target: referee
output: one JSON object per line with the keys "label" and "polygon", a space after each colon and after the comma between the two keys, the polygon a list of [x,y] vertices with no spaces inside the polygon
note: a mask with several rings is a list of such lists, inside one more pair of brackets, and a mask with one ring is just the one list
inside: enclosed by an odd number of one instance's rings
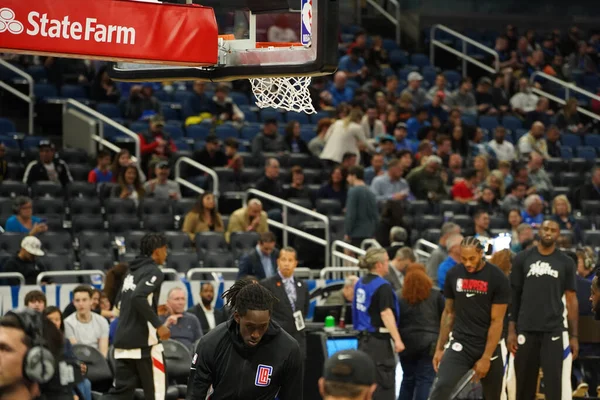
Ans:
{"label": "referee", "polygon": [[[571,399],[571,384],[570,380],[572,359],[576,358],[578,353],[578,303],[576,293],[576,267],[573,260],[556,247],[556,241],[560,234],[560,228],[557,222],[545,219],[539,230],[540,241],[537,246],[521,252],[515,257],[511,274],[512,298],[512,308],[508,339],[509,350],[515,355],[516,400],[528,400],[535,397],[540,364],[544,373],[545,395],[547,400]],[[567,321],[564,316],[565,308],[562,301],[566,302]]]}
{"label": "referee", "polygon": [[504,384],[504,369],[506,354],[506,348],[501,341],[504,317],[510,297],[510,288],[508,279],[499,268],[485,261],[483,252],[484,246],[475,237],[465,237],[461,243],[460,256],[461,262],[450,269],[447,274],[444,286],[445,305],[440,324],[440,332],[433,362],[437,375],[432,387],[429,400],[448,400],[457,384],[470,369],[474,370],[477,379],[482,381],[484,399],[495,400],[500,399]]}
{"label": "referee", "polygon": [[[355,287],[353,306],[353,325],[355,330],[359,331],[359,348],[371,357],[376,364],[376,374],[377,388],[372,399],[379,400],[396,400],[395,387],[396,353],[402,352],[405,348],[400,336],[397,326],[399,314],[399,303],[391,285],[383,276],[387,275],[389,270],[389,258],[386,250],[382,248],[370,248],[365,255],[359,258],[359,267],[368,269],[369,273],[358,281]],[[393,339],[393,345],[389,341]]]}
{"label": "referee", "polygon": [[234,315],[228,322],[220,324],[200,339],[194,354],[188,384],[187,400],[205,400],[212,385],[211,399],[260,400],[303,400],[303,363],[298,343],[275,322],[271,317],[276,299],[269,290],[249,279],[244,279],[236,282],[223,296]]}
{"label": "referee", "polygon": [[376,387],[375,380],[375,364],[368,355],[361,351],[353,350],[344,350],[336,353],[325,361],[324,370],[324,376],[319,379],[319,391],[323,400],[371,400]]}

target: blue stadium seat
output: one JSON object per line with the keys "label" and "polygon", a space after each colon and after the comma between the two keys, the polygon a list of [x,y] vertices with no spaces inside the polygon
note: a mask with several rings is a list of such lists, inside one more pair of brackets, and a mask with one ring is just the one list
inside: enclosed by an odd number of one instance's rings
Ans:
{"label": "blue stadium seat", "polygon": [[29,150],[38,148],[39,144],[40,141],[47,138],[45,138],[40,136],[25,136],[22,143],[24,152]]}
{"label": "blue stadium seat", "polygon": [[270,108],[266,109],[261,109],[260,112],[260,120],[263,122],[268,119],[275,119],[279,122],[283,122],[283,118],[282,113],[274,109]]}
{"label": "blue stadium seat", "polygon": [[99,103],[96,108],[97,111],[102,114],[110,118],[117,118],[121,117],[121,112],[118,106],[114,104],[110,103]]}
{"label": "blue stadium seat", "polygon": [[428,56],[424,54],[416,53],[411,55],[410,60],[411,65],[414,65],[419,67],[420,68],[430,65],[430,61]]}
{"label": "blue stadium seat", "polygon": [[11,133],[15,133],[16,131],[16,126],[13,121],[7,118],[0,118],[0,135],[5,134]]}
{"label": "blue stadium seat", "polygon": [[451,87],[456,87],[459,83],[462,78],[461,74],[458,71],[454,70],[447,70],[443,72],[443,74],[446,78],[447,82],[453,86]]}
{"label": "blue stadium seat", "polygon": [[504,116],[502,119],[502,125],[507,129],[514,131],[522,128],[522,121],[518,118],[514,116]]}
{"label": "blue stadium seat", "polygon": [[251,141],[260,131],[261,129],[259,125],[245,125],[241,130],[240,135],[242,139]]}
{"label": "blue stadium seat", "polygon": [[309,115],[305,113],[293,112],[289,111],[291,112],[287,112],[286,117],[287,122],[295,121],[299,122],[301,124],[310,124]]}
{"label": "blue stadium seat", "polygon": [[326,118],[330,118],[330,114],[331,115],[328,111],[320,111],[315,114],[312,114],[311,116],[311,120],[313,124],[317,124],[320,120]]}
{"label": "blue stadium seat", "polygon": [[561,157],[564,159],[572,159],[573,157],[573,152],[571,148],[569,147],[563,146],[560,148],[561,152]]}
{"label": "blue stadium seat", "polygon": [[88,98],[87,92],[85,90],[82,86],[66,84],[61,87],[60,93],[61,97],[79,99],[83,99]]}
{"label": "blue stadium seat", "polygon": [[178,151],[191,151],[192,149],[188,142],[182,139],[178,139],[173,141]]}
{"label": "blue stadium seat", "polygon": [[10,149],[20,149],[19,143],[13,137],[7,136],[0,136],[0,143],[4,144],[4,146]]}
{"label": "blue stadium seat", "polygon": [[600,135],[596,134],[588,134],[584,135],[584,143],[586,146],[590,146],[596,148],[596,149],[600,149]]}
{"label": "blue stadium seat", "polygon": [[167,104],[168,105],[162,105],[161,110],[161,112],[163,116],[166,120],[181,120],[181,118],[178,111]]}
{"label": "blue stadium seat", "polygon": [[239,92],[232,91],[229,94],[235,104],[239,106],[244,105],[250,105],[250,102],[246,94]]}
{"label": "blue stadium seat", "polygon": [[492,132],[494,131],[496,127],[500,125],[497,117],[495,116],[480,116],[479,119],[479,126],[484,129],[489,130],[487,131]]}
{"label": "blue stadium seat", "polygon": [[217,126],[215,130],[215,133],[220,140],[224,140],[231,137],[238,138],[239,136],[238,131],[233,125],[229,124],[224,124]]}
{"label": "blue stadium seat", "polygon": [[27,68],[26,72],[33,77],[34,81],[42,81],[47,79],[47,76],[45,67],[41,65],[34,65]]}
{"label": "blue stadium seat", "polygon": [[159,101],[164,102],[169,102],[173,100],[171,94],[163,90],[159,90],[154,92],[154,97],[158,99]]}
{"label": "blue stadium seat", "polygon": [[252,106],[246,105],[239,105],[240,110],[244,113],[245,121],[246,122],[254,123],[258,122],[258,116],[255,110]]}
{"label": "blue stadium seat", "polygon": [[395,50],[390,51],[389,56],[390,64],[394,67],[398,67],[406,65],[409,63],[408,54],[404,51],[399,49],[395,49]]}
{"label": "blue stadium seat", "polygon": [[164,127],[164,131],[168,133],[171,137],[172,139],[176,140],[181,139],[185,136],[183,130],[179,125],[171,124],[167,123]]}
{"label": "blue stadium seat", "polygon": [[195,125],[191,125],[186,128],[187,137],[196,140],[204,140],[210,133],[210,128],[202,124],[197,124]]}
{"label": "blue stadium seat", "polygon": [[316,136],[316,132],[314,126],[302,126],[301,129],[300,137],[307,143],[311,140]]}
{"label": "blue stadium seat", "polygon": [[575,148],[582,145],[580,137],[574,134],[567,133],[563,133],[560,138],[560,143],[564,146]]}
{"label": "blue stadium seat", "polygon": [[595,149],[593,147],[589,146],[577,146],[576,149],[577,157],[582,158],[588,161],[593,161],[597,158],[597,154]]}
{"label": "blue stadium seat", "polygon": [[385,38],[387,39],[383,39],[383,48],[388,52],[398,49],[398,45],[394,39],[393,39]]}
{"label": "blue stadium seat", "polygon": [[37,101],[43,101],[47,98],[53,97],[57,97],[58,93],[56,88],[57,87],[51,84],[41,83],[36,83],[34,86],[34,94]]}
{"label": "blue stadium seat", "polygon": [[183,103],[189,98],[193,96],[193,93],[187,91],[179,90],[175,91],[172,95],[173,101],[179,103]]}
{"label": "blue stadium seat", "polygon": [[434,68],[428,67],[424,67],[422,71],[422,74],[425,82],[429,83],[430,85],[434,85],[436,77],[437,77],[437,72]]}
{"label": "blue stadium seat", "polygon": [[513,143],[517,143],[517,142],[520,138],[528,133],[528,130],[526,129],[517,129],[513,131],[513,134],[515,142]]}
{"label": "blue stadium seat", "polygon": [[586,90],[588,90],[594,93],[596,93],[596,92],[600,86],[600,78],[597,74],[593,73],[595,74],[587,74],[583,76],[583,85]]}
{"label": "blue stadium seat", "polygon": [[467,125],[476,126],[477,124],[477,119],[475,115],[469,114],[463,114],[461,117],[461,121],[465,124]]}
{"label": "blue stadium seat", "polygon": [[129,127],[129,129],[136,133],[144,132],[148,130],[149,126],[148,122],[142,121],[135,121],[137,122],[132,122]]}

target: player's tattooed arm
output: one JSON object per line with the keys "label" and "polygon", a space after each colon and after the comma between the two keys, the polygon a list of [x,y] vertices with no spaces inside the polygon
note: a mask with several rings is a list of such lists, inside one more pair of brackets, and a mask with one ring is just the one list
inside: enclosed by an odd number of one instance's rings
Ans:
{"label": "player's tattooed arm", "polygon": [[437,350],[442,351],[447,342],[448,342],[450,333],[453,327],[455,316],[454,299],[446,299],[444,311],[443,311],[440,323],[440,332],[437,345]]}

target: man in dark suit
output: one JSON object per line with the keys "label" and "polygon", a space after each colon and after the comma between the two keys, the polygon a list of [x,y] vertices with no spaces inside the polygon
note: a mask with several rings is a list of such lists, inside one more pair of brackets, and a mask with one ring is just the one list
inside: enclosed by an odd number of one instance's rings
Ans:
{"label": "man in dark suit", "polygon": [[400,292],[403,286],[405,269],[412,263],[416,262],[416,258],[413,251],[410,247],[401,247],[396,253],[394,258],[389,263],[389,272],[384,278],[391,284],[395,292]]}
{"label": "man in dark suit", "polygon": [[214,286],[209,281],[201,284],[200,296],[201,302],[188,310],[187,312],[196,316],[200,322],[204,334],[215,328],[215,327],[228,319],[228,313],[224,308],[216,309],[213,307],[214,291]]}
{"label": "man in dark suit", "polygon": [[240,260],[239,265],[238,280],[246,276],[253,276],[259,280],[271,277],[277,275],[277,260],[279,252],[275,247],[276,236],[271,232],[266,232],[261,234],[256,248],[245,255]]}
{"label": "man in dark suit", "polygon": [[277,274],[262,281],[261,284],[272,292],[279,301],[274,306],[272,317],[283,329],[296,339],[300,346],[301,354],[306,357],[306,341],[305,320],[309,307],[309,294],[306,284],[302,281],[293,277],[293,275],[298,263],[297,256],[295,249],[291,247],[285,247],[281,249],[277,262],[278,269]]}

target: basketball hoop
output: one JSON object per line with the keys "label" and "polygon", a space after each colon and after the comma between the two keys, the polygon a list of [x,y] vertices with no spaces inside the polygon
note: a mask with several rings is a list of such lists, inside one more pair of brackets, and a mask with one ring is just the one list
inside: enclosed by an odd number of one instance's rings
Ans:
{"label": "basketball hoop", "polygon": [[250,78],[253,92],[256,98],[256,105],[261,108],[266,108],[271,107],[276,109],[280,108],[289,111],[312,113],[316,113],[312,103],[309,88],[311,81],[311,77],[282,77]]}

